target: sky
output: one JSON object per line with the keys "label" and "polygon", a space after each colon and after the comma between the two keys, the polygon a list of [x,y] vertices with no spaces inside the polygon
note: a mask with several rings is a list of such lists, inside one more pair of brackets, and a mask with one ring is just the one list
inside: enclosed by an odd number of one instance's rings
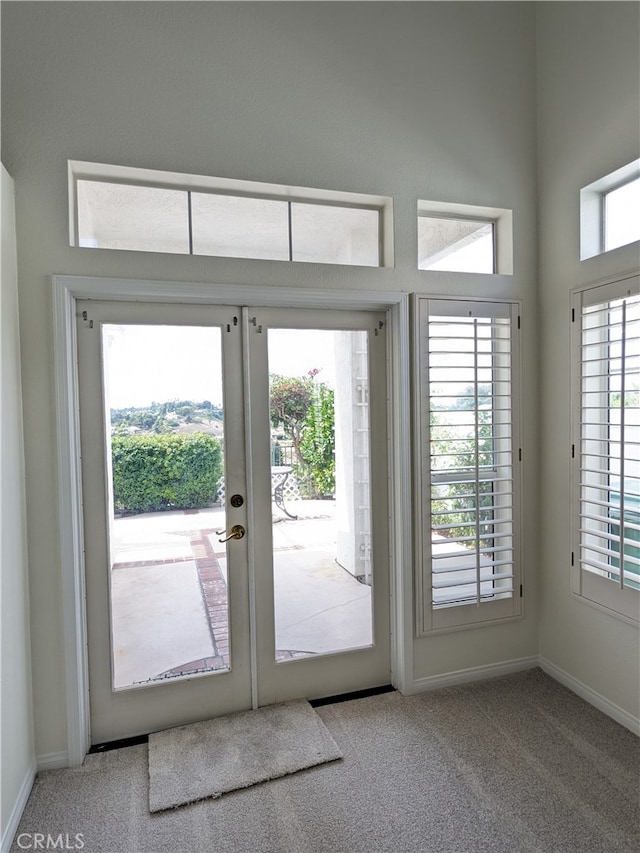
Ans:
{"label": "sky", "polygon": [[[109,325],[103,327],[105,376],[110,408],[142,407],[154,402],[178,400],[208,401],[217,405],[222,405],[222,385],[221,332],[219,327],[132,325]],[[333,332],[314,330],[278,329],[269,331],[269,372],[292,376],[306,376],[311,369],[319,369],[318,378],[331,385],[334,380]]]}

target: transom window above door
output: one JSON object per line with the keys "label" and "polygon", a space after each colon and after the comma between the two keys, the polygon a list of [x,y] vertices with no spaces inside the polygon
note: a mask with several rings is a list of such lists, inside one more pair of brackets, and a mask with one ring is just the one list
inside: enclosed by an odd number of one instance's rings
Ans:
{"label": "transom window above door", "polygon": [[386,197],[269,184],[69,161],[70,244],[79,247],[286,261],[339,264],[376,267],[392,265],[392,201]]}
{"label": "transom window above door", "polygon": [[459,273],[513,275],[513,253],[512,210],[465,204],[418,200],[417,215],[418,270],[441,271]]}

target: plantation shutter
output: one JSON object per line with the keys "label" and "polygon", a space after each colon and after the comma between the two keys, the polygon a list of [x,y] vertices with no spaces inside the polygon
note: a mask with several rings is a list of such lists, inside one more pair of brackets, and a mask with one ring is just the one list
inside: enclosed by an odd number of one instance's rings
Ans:
{"label": "plantation shutter", "polygon": [[520,590],[517,519],[519,514],[518,472],[520,451],[516,400],[518,360],[518,312],[515,304],[421,299],[418,314],[422,491],[422,629],[428,631],[515,616],[520,612]]}
{"label": "plantation shutter", "polygon": [[577,413],[573,448],[577,513],[573,561],[578,571],[574,575],[574,591],[599,604],[634,619],[638,618],[638,591],[640,586],[640,297],[636,278],[586,290],[577,294],[573,312],[575,352],[578,370],[577,397]]}

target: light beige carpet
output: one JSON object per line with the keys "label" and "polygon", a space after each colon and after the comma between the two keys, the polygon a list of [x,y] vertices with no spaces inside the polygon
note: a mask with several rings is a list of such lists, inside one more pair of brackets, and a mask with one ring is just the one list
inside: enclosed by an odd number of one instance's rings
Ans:
{"label": "light beige carpet", "polygon": [[342,754],[322,720],[306,700],[300,700],[231,715],[155,733],[149,737],[148,759],[149,767],[149,808],[152,813],[205,799],[219,797],[224,793],[274,779],[314,766],[342,758]]}
{"label": "light beige carpet", "polygon": [[640,849],[640,739],[537,669],[479,683],[441,689],[417,696],[403,696],[395,692],[318,707],[316,711],[344,753],[343,759],[185,807],[150,814],[147,744],[91,754],[80,767],[39,771],[10,853],[25,853],[25,833],[81,835],[84,853],[478,853],[638,853]]}

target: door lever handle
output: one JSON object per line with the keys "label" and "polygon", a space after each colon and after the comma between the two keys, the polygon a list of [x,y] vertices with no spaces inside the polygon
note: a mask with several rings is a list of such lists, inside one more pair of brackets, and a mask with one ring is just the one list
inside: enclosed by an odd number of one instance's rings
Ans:
{"label": "door lever handle", "polygon": [[241,524],[236,524],[228,531],[217,531],[217,533],[222,533],[224,537],[219,539],[218,541],[223,543],[228,541],[232,539],[242,539],[245,535],[245,529]]}

